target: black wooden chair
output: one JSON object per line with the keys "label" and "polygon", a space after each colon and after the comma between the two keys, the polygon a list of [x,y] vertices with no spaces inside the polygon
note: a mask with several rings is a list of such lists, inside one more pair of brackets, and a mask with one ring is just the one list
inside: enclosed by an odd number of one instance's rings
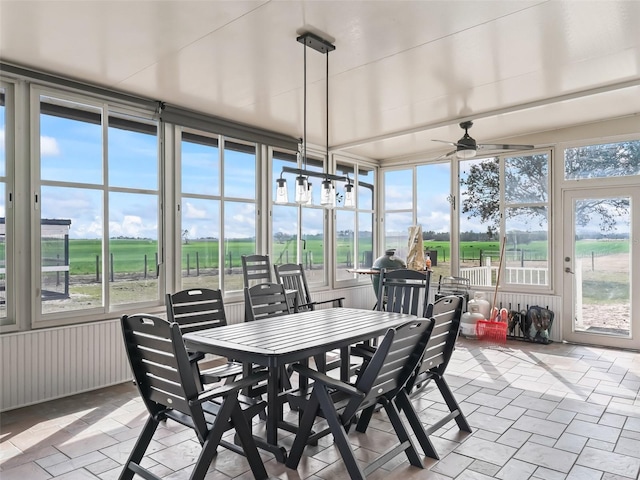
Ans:
{"label": "black wooden chair", "polygon": [[[173,294],[166,294],[166,301],[167,317],[169,321],[178,323],[183,334],[201,330],[219,327],[227,325],[225,310],[221,291],[203,288],[196,288],[179,291]],[[201,370],[201,377],[204,383],[214,383],[223,380],[228,381],[233,380],[242,374],[243,370],[242,363],[229,360],[225,364],[206,370]],[[202,360],[205,355],[199,352],[190,352],[190,357],[192,361]]]}
{"label": "black wooden chair", "polygon": [[[266,404],[255,404],[243,409],[238,400],[239,389],[258,381],[259,377],[250,377],[214,388],[204,390],[193,364],[189,359],[182,337],[179,325],[160,318],[145,314],[122,316],[121,322],[126,349],[136,385],[149,413],[147,420],[120,476],[120,480],[131,480],[136,474],[148,480],[161,480],[140,464],[160,422],[171,420],[193,429],[202,448],[190,477],[191,480],[200,480],[204,478],[219,445],[245,456],[256,479],[268,479],[267,474],[251,431],[251,418],[264,408]],[[222,440],[222,435],[231,428],[235,429],[237,439],[241,446]]]}
{"label": "black wooden chair", "polygon": [[[312,427],[317,416],[325,417],[329,427],[323,434],[331,433],[344,461],[350,478],[359,480],[364,479],[366,475],[402,452],[406,454],[411,464],[417,467],[424,468],[413,442],[401,419],[397,406],[398,398],[407,397],[406,384],[414,373],[423,355],[433,324],[432,319],[416,319],[388,331],[367,366],[361,372],[354,384],[343,382],[300,364],[292,366],[301,375],[314,380],[313,389],[304,409],[299,428],[286,464],[290,468],[297,468],[305,446],[312,438]],[[400,443],[363,469],[357,462],[347,435],[349,428],[358,412],[374,406],[380,404],[385,408]],[[402,403],[404,410],[412,409],[411,403],[406,401]]]}
{"label": "black wooden chair", "polygon": [[246,321],[253,321],[271,317],[290,314],[293,311],[287,299],[286,293],[283,285],[276,283],[261,283],[244,289],[245,305],[245,317]]}
{"label": "black wooden chair", "polygon": [[[292,313],[283,285],[275,283],[261,283],[244,289],[245,305],[245,321],[258,321],[264,319],[285,315]],[[291,369],[286,369],[280,376],[283,382],[282,388],[286,390],[291,390],[290,376],[291,374]],[[254,388],[246,391],[248,395],[252,396],[264,393],[264,388]]]}
{"label": "black wooden chair", "polygon": [[382,268],[380,275],[378,294],[378,298],[384,300],[377,302],[377,310],[383,310],[393,312],[411,314],[424,317],[426,313],[428,302],[431,271],[418,271],[407,269],[397,269],[389,270]]}
{"label": "black wooden chair", "polygon": [[297,311],[315,310],[318,305],[331,304],[335,307],[343,307],[344,297],[340,297],[322,301],[314,301],[312,300],[304,269],[302,264],[283,264],[281,265],[274,265],[274,269],[276,281],[284,286],[285,290],[294,292],[294,302],[292,307]]}
{"label": "black wooden chair", "polygon": [[[444,377],[446,369],[454,350],[459,328],[464,300],[463,296],[447,296],[439,299],[428,308],[428,314],[434,319],[435,323],[422,360],[415,373],[407,383],[405,389],[408,396],[402,396],[397,406],[403,409],[414,433],[426,455],[432,458],[440,459],[428,436],[449,422],[454,419],[461,431],[472,432],[470,427],[453,394]],[[450,413],[425,430],[420,420],[411,406],[409,398],[413,397],[422,392],[431,380],[435,382],[449,409]],[[373,411],[369,409],[360,416],[357,427],[358,431],[365,432]]]}
{"label": "black wooden chair", "polygon": [[253,254],[251,255],[242,255],[241,258],[243,277],[244,287],[248,288],[256,284],[272,282],[271,269],[271,263],[268,255]]}

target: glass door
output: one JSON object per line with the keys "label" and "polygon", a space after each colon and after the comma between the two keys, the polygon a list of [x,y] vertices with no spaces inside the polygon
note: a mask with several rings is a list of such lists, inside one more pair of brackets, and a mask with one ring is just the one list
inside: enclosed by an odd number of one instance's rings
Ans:
{"label": "glass door", "polygon": [[563,265],[564,293],[563,318],[563,337],[566,341],[622,348],[640,348],[640,316],[637,292],[640,273],[639,217],[640,193],[637,188],[617,188],[612,189],[566,190],[563,195],[564,228]]}

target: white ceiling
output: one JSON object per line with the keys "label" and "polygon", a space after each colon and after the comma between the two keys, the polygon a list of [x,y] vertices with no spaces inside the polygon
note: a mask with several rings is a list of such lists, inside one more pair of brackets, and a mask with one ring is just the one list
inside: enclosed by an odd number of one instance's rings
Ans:
{"label": "white ceiling", "polygon": [[[640,1],[383,1],[188,1],[60,1],[0,0],[0,60],[49,72],[296,136],[303,135],[303,47],[295,37],[310,30],[332,41],[337,49],[329,55],[330,124],[329,141],[332,148],[380,160],[414,156],[435,157],[451,149],[430,139],[457,140],[463,134],[457,123],[470,118],[476,122],[470,133],[481,143],[498,143],[531,134],[640,113]],[[307,49],[308,142],[325,145],[325,58],[321,53]]]}

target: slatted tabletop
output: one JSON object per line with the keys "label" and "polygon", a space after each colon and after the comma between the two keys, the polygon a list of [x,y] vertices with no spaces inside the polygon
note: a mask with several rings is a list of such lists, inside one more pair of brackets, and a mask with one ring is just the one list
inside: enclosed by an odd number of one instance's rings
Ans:
{"label": "slatted tabletop", "polygon": [[321,353],[349,345],[384,334],[388,328],[395,327],[413,316],[397,313],[345,308],[331,308],[304,312],[252,322],[248,322],[186,334],[184,338],[188,348],[207,353],[213,353],[269,367],[277,367]]}

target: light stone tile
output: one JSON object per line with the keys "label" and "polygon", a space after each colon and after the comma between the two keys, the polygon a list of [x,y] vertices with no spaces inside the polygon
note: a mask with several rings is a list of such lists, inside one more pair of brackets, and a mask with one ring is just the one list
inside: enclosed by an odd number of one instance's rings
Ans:
{"label": "light stone tile", "polygon": [[550,413],[558,406],[558,402],[556,402],[539,398],[534,398],[528,395],[520,395],[512,401],[510,405],[538,411],[548,413],[546,414]]}
{"label": "light stone tile", "polygon": [[455,450],[458,454],[465,455],[480,460],[502,466],[517,452],[515,448],[499,444],[478,438],[471,437],[467,440]]}
{"label": "light stone tile", "polygon": [[566,480],[566,474],[553,470],[542,467],[538,467],[538,468],[531,477],[533,478],[545,480]]}
{"label": "light stone tile", "polygon": [[572,412],[565,410],[557,409],[552,412],[546,417],[547,420],[559,423],[565,424],[569,424],[573,420],[576,415],[576,412]]}
{"label": "light stone tile", "polygon": [[19,466],[2,471],[1,476],[2,480],[46,480],[52,478],[50,474],[40,466],[32,462],[19,465]]}
{"label": "light stone tile", "polygon": [[593,416],[599,417],[605,412],[605,407],[597,404],[573,399],[566,398],[559,403],[558,408],[561,409],[583,414]]}
{"label": "light stone tile", "polygon": [[594,449],[587,446],[583,450],[577,460],[577,464],[610,473],[636,479],[640,471],[640,459],[635,458],[611,452]]}
{"label": "light stone tile", "polygon": [[558,439],[566,428],[564,424],[559,424],[546,420],[526,416],[519,419],[513,424],[513,428],[531,433],[538,434]]}
{"label": "light stone tile", "polygon": [[470,470],[484,474],[492,477],[500,470],[500,466],[490,463],[479,460],[474,460],[472,464],[467,468]]}
{"label": "light stone tile", "polygon": [[431,469],[432,471],[446,475],[453,478],[456,477],[466,469],[470,464],[474,462],[473,458],[452,452],[435,464]]}
{"label": "light stone tile", "polygon": [[554,447],[574,453],[580,453],[580,452],[587,442],[588,438],[568,433],[564,433],[558,440],[555,444]]}
{"label": "light stone tile", "polygon": [[567,476],[567,480],[601,480],[602,476],[604,472],[590,468],[584,467],[580,465],[575,465],[571,470]]}
{"label": "light stone tile", "polygon": [[470,396],[466,400],[467,402],[472,403],[483,406],[490,406],[496,408],[501,409],[508,405],[511,401],[507,398],[504,398],[480,392],[477,392]]}
{"label": "light stone tile", "polygon": [[621,437],[618,441],[615,447],[614,452],[620,454],[628,455],[633,457],[640,458],[640,440],[631,439]]}
{"label": "light stone tile", "polygon": [[537,465],[565,473],[568,473],[574,464],[578,456],[575,454],[531,442],[527,442],[515,455],[514,458]]}
{"label": "light stone tile", "polygon": [[608,413],[604,413],[600,419],[598,423],[602,425],[605,425],[617,428],[622,428],[624,425],[627,419],[625,416]]}
{"label": "light stone tile", "polygon": [[533,434],[529,439],[530,442],[536,443],[542,445],[548,446],[552,446],[556,443],[556,439],[542,435],[537,434]]}
{"label": "light stone tile", "polygon": [[600,440],[590,439],[587,442],[586,446],[593,448],[602,450],[610,452],[613,452],[615,445],[614,443],[605,442]]}
{"label": "light stone tile", "polygon": [[497,478],[507,480],[517,479],[522,480],[528,479],[533,473],[537,469],[536,465],[512,458],[494,477]]}
{"label": "light stone tile", "polygon": [[482,413],[477,411],[467,416],[467,419],[472,428],[484,429],[495,433],[502,434],[512,426],[513,421]]}
{"label": "light stone tile", "polygon": [[497,441],[498,443],[506,445],[517,448],[519,448],[531,437],[530,433],[511,428],[504,433]]}
{"label": "light stone tile", "polygon": [[566,432],[608,442],[615,443],[620,435],[620,429],[604,425],[600,425],[582,421],[580,420],[573,420],[567,427]]}
{"label": "light stone tile", "polygon": [[516,420],[522,416],[526,412],[526,408],[518,407],[512,405],[508,405],[500,411],[497,415],[498,417],[505,418],[511,420]]}

